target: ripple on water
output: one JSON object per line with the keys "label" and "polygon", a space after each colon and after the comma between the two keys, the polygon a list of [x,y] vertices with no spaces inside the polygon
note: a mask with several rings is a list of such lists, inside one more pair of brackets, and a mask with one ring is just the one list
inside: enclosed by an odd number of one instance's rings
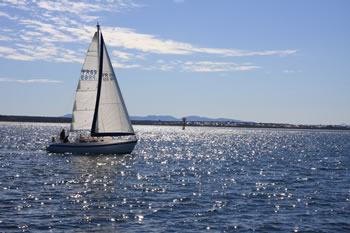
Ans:
{"label": "ripple on water", "polygon": [[29,232],[66,231],[102,232],[117,231],[132,232],[136,231],[157,232],[172,231],[191,232],[206,231],[229,232],[233,231],[248,232],[304,232],[308,231],[343,232],[350,230],[348,220],[350,216],[349,160],[350,146],[350,133],[345,131],[323,131],[214,128],[188,127],[185,131],[175,127],[135,126],[139,141],[132,155],[118,156],[88,156],[47,154],[44,150],[50,137],[58,133],[62,127],[69,127],[64,124],[38,124],[0,123],[0,170],[2,175],[0,179],[0,230]]}

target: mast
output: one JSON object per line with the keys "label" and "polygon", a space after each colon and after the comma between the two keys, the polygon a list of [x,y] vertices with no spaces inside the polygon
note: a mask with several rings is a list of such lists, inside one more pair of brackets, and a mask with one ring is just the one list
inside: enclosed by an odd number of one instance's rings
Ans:
{"label": "mast", "polygon": [[97,21],[97,26],[96,24],[97,30],[97,49],[99,55],[99,49],[100,45],[99,47],[100,41],[100,26],[98,22]]}

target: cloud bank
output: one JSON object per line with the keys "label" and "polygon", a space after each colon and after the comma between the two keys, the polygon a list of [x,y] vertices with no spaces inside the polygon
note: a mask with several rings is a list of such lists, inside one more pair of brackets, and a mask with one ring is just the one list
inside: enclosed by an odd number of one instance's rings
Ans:
{"label": "cloud bank", "polygon": [[[14,11],[0,11],[0,17],[9,22],[10,28],[5,26],[0,29],[0,57],[8,59],[27,61],[37,61],[42,60],[60,62],[77,62],[82,63],[85,56],[87,46],[96,30],[91,21],[96,21],[100,18],[96,14],[112,12],[116,13],[120,11],[135,8],[142,6],[131,1],[125,0],[98,0],[76,1],[60,0],[54,1],[42,0],[34,1],[4,0],[0,5],[4,9],[16,8],[24,14],[17,15],[6,13]],[[256,65],[241,65],[230,62],[223,62],[217,60],[228,58],[262,56],[285,56],[294,54],[298,51],[292,49],[276,50],[251,51],[228,48],[208,48],[170,39],[165,39],[155,35],[137,32],[133,29],[118,27],[102,27],[106,43],[110,49],[114,66],[118,68],[129,69],[133,68],[149,70],[156,69],[166,71],[177,69],[188,72],[212,72],[245,71],[262,68]],[[164,65],[155,61],[171,56],[173,60]],[[202,56],[210,57],[213,61],[197,61]],[[145,64],[147,56],[154,59],[152,65],[149,58]],[[187,61],[176,63],[179,58]],[[184,1],[173,1],[178,4]],[[188,61],[189,56],[192,61]]]}

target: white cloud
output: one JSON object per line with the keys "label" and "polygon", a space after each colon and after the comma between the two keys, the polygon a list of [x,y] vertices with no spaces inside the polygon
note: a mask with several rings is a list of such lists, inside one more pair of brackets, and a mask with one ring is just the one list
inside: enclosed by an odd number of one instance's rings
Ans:
{"label": "white cloud", "polygon": [[40,0],[37,4],[39,7],[45,9],[49,11],[55,11],[68,12],[73,13],[79,15],[84,13],[100,11],[102,8],[103,10],[103,4],[99,5],[100,4],[92,4],[84,2],[77,2],[65,0],[54,1]]}
{"label": "white cloud", "polygon": [[16,20],[19,18],[15,16],[10,16],[9,14],[4,12],[0,12],[0,17],[5,17],[11,20]]}
{"label": "white cloud", "polygon": [[141,6],[136,4],[131,1],[126,0],[110,1],[112,0],[102,1],[81,1],[59,0],[55,1],[47,0],[40,0],[37,4],[38,8],[44,9],[50,12],[58,12],[69,13],[77,16],[86,22],[96,21],[99,17],[97,16],[89,15],[90,13],[105,12],[111,12],[118,11],[123,8],[130,8],[139,7]]}
{"label": "white cloud", "polygon": [[239,57],[250,56],[257,56],[276,55],[288,55],[295,54],[297,50],[276,50],[256,51],[248,51],[233,49],[224,49],[206,48],[193,48],[192,50],[195,52],[203,53],[214,54],[225,56]]}
{"label": "white cloud", "polygon": [[109,46],[122,47],[127,49],[131,49],[138,50],[144,52],[160,54],[179,54],[177,55],[191,54],[191,46],[190,44],[178,42],[170,40],[163,40],[159,39],[152,35],[148,34],[136,33],[133,29],[114,27],[104,27],[102,30],[104,34],[105,41]]}
{"label": "white cloud", "polygon": [[171,40],[164,40],[160,39],[155,36],[150,34],[146,34],[138,33],[131,29],[125,28],[113,27],[107,27],[102,29],[103,30],[106,43],[110,46],[121,47],[128,49],[132,49],[150,53],[161,54],[188,55],[196,53],[203,53],[216,55],[238,57],[245,56],[288,55],[295,54],[297,50],[277,50],[255,51],[247,51],[232,49],[204,48],[200,48],[190,44],[189,43],[179,42]]}
{"label": "white cloud", "polygon": [[164,71],[170,71],[175,69],[175,67],[171,65],[162,65],[158,67],[159,70]]}
{"label": "white cloud", "polygon": [[25,0],[2,0],[3,4],[8,5],[6,4],[10,4],[14,7],[15,7],[19,8],[27,5],[27,1]]}
{"label": "white cloud", "polygon": [[[43,0],[31,1],[5,0],[1,5],[11,8],[17,8],[21,6],[23,10],[30,10],[30,19],[27,12],[13,17],[6,12],[0,10],[0,16],[12,20],[14,25],[12,29],[0,28],[0,40],[5,46],[0,46],[0,57],[9,59],[29,61],[36,61],[40,60],[62,62],[83,62],[87,46],[96,30],[95,26],[90,26],[85,22],[97,19],[93,14],[99,15],[104,12],[118,11],[123,8],[141,7],[130,0],[93,0],[79,1],[59,0],[55,1]],[[215,72],[258,69],[262,67],[251,64],[237,64],[230,62],[195,61],[191,64],[177,60],[166,62],[163,55],[172,55],[178,57],[188,57],[194,54],[198,60],[205,56],[208,60],[224,59],[228,57],[267,56],[278,55],[282,56],[295,54],[297,50],[275,50],[249,51],[230,48],[215,48],[199,47],[193,44],[169,39],[165,39],[155,35],[137,32],[131,28],[111,27],[101,27],[108,47],[112,47],[112,55],[119,60],[113,63],[115,67],[125,69],[136,68],[150,70],[161,70],[165,71],[178,70],[197,72]],[[141,64],[131,64],[135,59],[143,59]],[[184,1],[179,0],[174,2],[180,3]],[[9,40],[12,44],[6,44]]]}
{"label": "white cloud", "polygon": [[16,51],[16,50],[11,48],[0,46],[0,54],[3,53],[12,53]]}
{"label": "white cloud", "polygon": [[300,73],[303,71],[299,70],[290,70],[287,69],[282,71],[284,73]]}
{"label": "white cloud", "polygon": [[0,46],[0,56],[8,59],[26,61],[30,61],[43,60],[47,61],[68,62],[77,62],[82,63],[84,55],[78,52],[68,49],[58,47],[53,44],[49,43],[44,43],[41,45],[34,45],[22,44],[16,43],[16,49],[9,48]]}
{"label": "white cloud", "polygon": [[177,70],[187,72],[220,72],[241,71],[245,71],[258,69],[263,68],[252,64],[238,64],[230,62],[225,62],[203,61],[190,61],[184,62],[179,60],[171,61],[158,60],[155,64],[146,66],[138,64],[136,65],[127,65],[119,63],[115,61],[113,62],[113,66],[117,68],[122,68],[126,69],[133,68],[137,68],[149,71],[155,70],[164,71],[168,71]]}
{"label": "white cloud", "polygon": [[112,51],[113,55],[117,56],[119,59],[126,61],[130,59],[132,56],[133,58],[133,54],[120,51],[116,50],[114,50]]}
{"label": "white cloud", "polygon": [[214,72],[235,71],[241,71],[252,70],[261,68],[260,66],[248,65],[239,65],[235,63],[227,62],[221,62],[203,61],[195,62],[189,61],[191,62],[185,62],[182,67],[183,71],[198,72]]}
{"label": "white cloud", "polygon": [[17,5],[25,5],[26,4],[26,0],[22,1],[24,0],[3,0],[3,2],[12,3],[10,4]]}
{"label": "white cloud", "polygon": [[3,57],[9,59],[25,61],[31,61],[36,60],[31,56],[29,56],[24,54],[18,53],[16,49],[5,47],[0,46],[0,57]]}
{"label": "white cloud", "polygon": [[13,40],[9,37],[2,35],[0,35],[0,41],[10,41]]}
{"label": "white cloud", "polygon": [[138,59],[144,59],[145,57],[145,55],[143,54],[137,54],[125,52],[117,50],[113,50],[112,53],[115,56],[120,60],[125,61],[133,60]]}
{"label": "white cloud", "polygon": [[27,84],[30,83],[62,83],[62,81],[57,80],[41,79],[35,79],[25,80],[21,80],[6,78],[0,78],[0,82],[11,82]]}
{"label": "white cloud", "polygon": [[79,54],[76,52],[72,50],[68,49],[60,49],[62,50],[58,51],[58,56],[56,56],[52,59],[59,62],[68,62],[66,63],[74,62],[83,63],[84,59],[83,54]]}
{"label": "white cloud", "polygon": [[23,10],[30,10],[30,8],[28,8],[27,3],[28,5],[28,1],[26,0],[2,0],[1,6],[11,6],[11,7]]}
{"label": "white cloud", "polygon": [[27,61],[34,61],[35,59],[31,56],[26,55],[18,53],[12,53],[14,54],[10,54],[4,57],[6,57],[6,58],[14,60]]}
{"label": "white cloud", "polygon": [[[25,34],[28,35],[28,32],[29,32],[29,35],[41,35],[39,36],[33,37],[32,40],[35,38],[39,38],[41,42],[42,41],[58,42],[56,41],[63,42],[70,42],[75,40],[75,38],[74,38],[63,31],[59,30],[55,25],[41,22],[37,20],[20,20],[20,23],[25,25],[28,29],[33,29],[37,31],[26,31],[25,30]],[[38,34],[38,31],[45,34]],[[41,36],[44,35],[46,36]]]}
{"label": "white cloud", "polygon": [[118,68],[125,69],[138,68],[142,67],[138,64],[133,64],[127,65],[129,64],[123,64],[116,61],[112,61],[112,66]]}

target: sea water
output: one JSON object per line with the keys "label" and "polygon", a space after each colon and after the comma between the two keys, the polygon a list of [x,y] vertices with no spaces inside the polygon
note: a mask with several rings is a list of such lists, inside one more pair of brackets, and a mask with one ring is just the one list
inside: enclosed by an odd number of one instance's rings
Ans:
{"label": "sea water", "polygon": [[189,127],[184,130],[179,127],[155,126],[134,126],[139,142],[131,155],[112,155],[94,156],[62,154],[49,154],[44,150],[53,135],[57,135],[64,126],[68,130],[68,124],[18,123],[0,123],[0,232],[267,232],[350,232],[350,131],[342,131],[219,128]]}

